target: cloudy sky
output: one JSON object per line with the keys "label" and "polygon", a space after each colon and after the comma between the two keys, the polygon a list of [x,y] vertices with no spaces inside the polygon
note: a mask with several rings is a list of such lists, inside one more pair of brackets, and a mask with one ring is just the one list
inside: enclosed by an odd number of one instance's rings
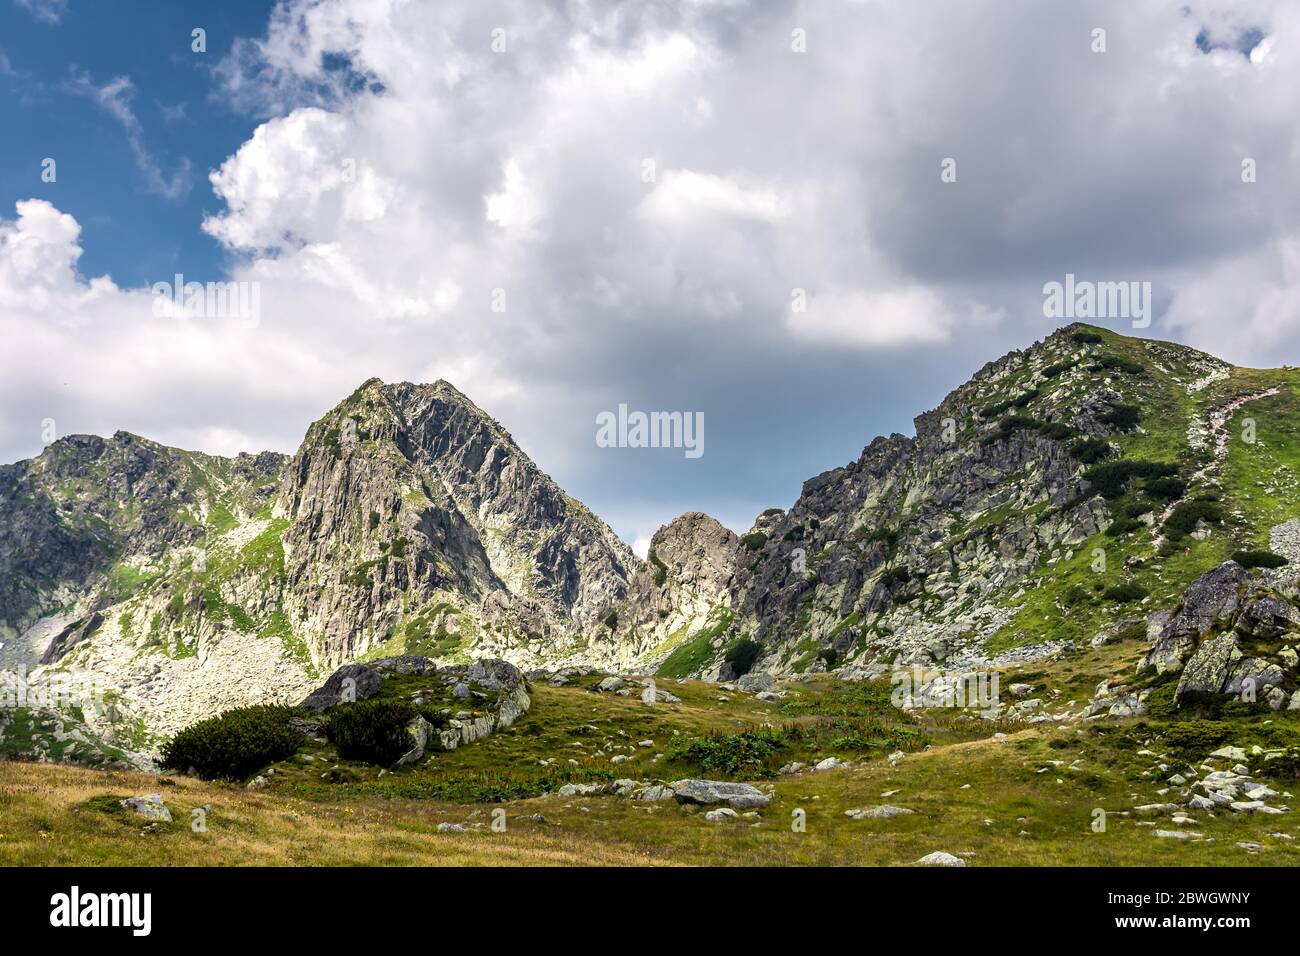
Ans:
{"label": "cloudy sky", "polygon": [[[504,424],[537,463],[634,543],[684,510],[706,510],[742,532],[763,507],[790,505],[804,479],[853,459],[875,434],[900,431],[988,360],[1044,336],[1058,323],[1043,316],[1043,283],[1064,278],[1151,281],[1157,306],[1148,335],[1191,343],[1246,365],[1300,362],[1300,124],[1300,3],[970,0],[606,2],[602,0],[288,0],[217,5],[179,0],[0,0],[0,461],[36,455],[50,433],[133,431],[170,444],[218,453],[295,448],[306,426],[365,379],[451,381]],[[596,446],[596,415],[618,407],[704,413],[704,453]],[[181,272],[187,281],[255,281],[261,306],[257,323],[159,311],[149,289]]]}

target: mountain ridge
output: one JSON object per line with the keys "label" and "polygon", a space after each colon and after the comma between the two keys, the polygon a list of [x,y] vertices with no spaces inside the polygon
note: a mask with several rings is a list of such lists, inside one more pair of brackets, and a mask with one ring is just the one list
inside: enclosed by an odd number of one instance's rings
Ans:
{"label": "mountain ridge", "polygon": [[[877,436],[854,460],[808,478],[790,509],[767,509],[743,536],[691,511],[660,527],[642,563],[606,524],[544,474],[497,421],[449,383],[386,383],[373,376],[309,426],[296,452],[222,457],[170,448],[128,433],[60,438],[35,458],[0,468],[1,667],[23,666],[104,675],[157,734],[237,703],[302,696],[322,672],[346,662],[413,652],[453,662],[493,655],[526,666],[585,665],[684,676],[736,677],[736,661],[784,675],[832,669],[848,677],[871,676],[894,664],[989,661],[1007,653],[1028,657],[1111,626],[1141,603],[1164,601],[1239,545],[1258,544],[1299,499],[1284,443],[1270,437],[1288,422],[1298,383],[1293,370],[1241,370],[1200,351],[1075,323],[988,363],[914,422],[916,435]],[[1242,414],[1242,396],[1261,414],[1263,440],[1246,445],[1223,437]],[[1280,490],[1263,502],[1246,487],[1265,466]],[[1104,574],[1086,570],[1098,547],[1112,558]],[[1112,602],[1102,594],[1118,587],[1144,596]]]}

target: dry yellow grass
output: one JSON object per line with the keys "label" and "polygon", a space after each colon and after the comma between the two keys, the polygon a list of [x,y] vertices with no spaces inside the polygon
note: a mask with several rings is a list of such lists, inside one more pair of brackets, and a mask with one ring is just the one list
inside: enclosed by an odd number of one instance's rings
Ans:
{"label": "dry yellow grass", "polygon": [[[1300,836],[1289,818],[1228,815],[1204,819],[1196,826],[1208,839],[1184,842],[1156,838],[1144,819],[1122,814],[1133,806],[1132,782],[1064,771],[1035,772],[1051,756],[1042,734],[1028,729],[1007,739],[957,743],[910,755],[895,767],[880,759],[842,770],[783,777],[775,783],[776,800],[756,818],[707,823],[702,814],[670,803],[644,804],[612,796],[540,798],[499,804],[460,805],[387,797],[316,802],[178,777],[170,786],[149,775],[0,762],[0,865],[593,865],[905,865],[934,850],[965,854],[972,865],[1300,865],[1300,849],[1274,832]],[[149,833],[137,817],[103,810],[115,796],[161,791],[177,823]],[[887,820],[852,820],[845,809],[891,802],[916,813]],[[193,833],[188,825],[192,809],[208,805],[207,833]],[[1111,813],[1106,833],[1091,832],[1092,813],[1099,806]],[[463,824],[464,833],[437,833],[441,821]],[[505,812],[505,832],[492,831],[493,813]],[[1236,841],[1259,842],[1262,851],[1247,854]],[[807,822],[803,833],[791,827],[798,811]]]}

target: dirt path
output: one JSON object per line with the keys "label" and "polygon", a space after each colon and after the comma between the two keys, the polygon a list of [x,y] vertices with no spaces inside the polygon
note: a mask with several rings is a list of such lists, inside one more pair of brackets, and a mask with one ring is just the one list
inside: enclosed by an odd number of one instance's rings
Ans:
{"label": "dirt path", "polygon": [[1257,393],[1239,396],[1228,403],[1211,411],[1209,418],[1209,433],[1214,445],[1210,460],[1190,477],[1185,494],[1169,504],[1161,511],[1153,528],[1153,548],[1158,551],[1164,541],[1162,530],[1166,522],[1176,508],[1190,499],[1194,487],[1208,477],[1211,472],[1218,468],[1227,457],[1229,436],[1228,424],[1239,409],[1248,403],[1279,394],[1280,388],[1274,387]]}

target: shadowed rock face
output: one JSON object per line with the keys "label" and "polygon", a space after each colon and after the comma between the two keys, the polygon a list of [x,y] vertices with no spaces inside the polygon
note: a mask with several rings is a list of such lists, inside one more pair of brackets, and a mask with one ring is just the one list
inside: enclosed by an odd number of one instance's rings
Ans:
{"label": "shadowed rock face", "polygon": [[1300,668],[1300,658],[1295,647],[1300,630],[1300,582],[1295,571],[1286,569],[1252,574],[1231,560],[1203,574],[1185,589],[1179,605],[1172,611],[1151,614],[1147,631],[1153,635],[1151,647],[1138,667],[1138,672],[1180,673],[1174,699],[1181,703],[1201,695],[1243,695],[1250,700],[1267,700],[1275,709],[1283,706],[1290,697],[1300,709],[1300,694],[1293,691]]}
{"label": "shadowed rock face", "polygon": [[1161,625],[1149,651],[1140,666],[1140,670],[1154,669],[1158,673],[1181,669],[1202,637],[1232,620],[1240,606],[1240,590],[1250,579],[1249,573],[1235,562],[1229,561],[1201,576],[1186,589],[1181,603],[1169,617],[1160,619]]}
{"label": "shadowed rock face", "polygon": [[[222,458],[173,449],[126,434],[61,439],[36,458],[0,469],[0,666],[46,660],[100,674],[163,733],[227,707],[270,700],[299,701],[330,671],[357,659],[414,655],[446,662],[495,657],[531,667],[601,666],[647,673],[719,675],[725,666],[781,675],[837,667],[847,678],[873,676],[896,665],[981,666],[989,637],[1004,645],[998,660],[1023,660],[1068,649],[1069,641],[1051,639],[1052,606],[1065,620],[1073,605],[1030,600],[1053,592],[1061,562],[1074,563],[1116,519],[1116,495],[1088,465],[1120,459],[1145,421],[1169,447],[1186,448],[1203,478],[1215,463],[1207,437],[1221,425],[1141,420],[1142,407],[1185,408],[1198,390],[1229,378],[1230,366],[1194,350],[1069,328],[990,363],[915,422],[917,435],[878,437],[854,461],[808,480],[790,510],[769,509],[740,537],[703,513],[687,513],[656,532],[647,562],[639,562],[609,528],[538,469],[503,427],[450,385],[366,382],[311,426],[293,458],[268,453]],[[1241,568],[1226,565],[1191,588],[1180,608],[1149,620],[1149,668],[1181,671],[1213,635],[1233,631],[1241,662],[1227,646],[1190,669],[1199,687],[1274,676],[1245,651],[1252,642],[1285,640],[1300,618],[1289,593],[1253,594]],[[1156,547],[1164,516],[1131,512],[1133,492],[1120,516],[1143,527]],[[1274,531],[1281,549],[1297,534],[1285,524]],[[1024,622],[1044,633],[1013,634]]]}
{"label": "shadowed rock face", "polygon": [[[999,625],[996,598],[1026,580],[1053,551],[1070,549],[1105,528],[1111,521],[1103,500],[1090,494],[1079,463],[1067,451],[1068,442],[1033,426],[999,434],[992,424],[1018,408],[992,414],[983,411],[1001,392],[1028,394],[1028,385],[1006,384],[1019,378],[1036,383],[1033,402],[1034,424],[1068,426],[1071,437],[1105,437],[1116,432],[1100,418],[1119,398],[1103,389],[1080,389],[1037,374],[1054,363],[1072,361],[1084,348],[1071,342],[1068,328],[1026,351],[989,363],[968,383],[946,397],[939,407],[916,418],[916,438],[895,435],[874,439],[854,462],[810,479],[788,512],[766,518],[747,539],[732,634],[748,634],[766,646],[760,669],[820,668],[855,657],[864,663],[887,653],[900,663],[926,662],[978,643]],[[809,665],[790,635],[800,635],[823,655]],[[923,608],[912,601],[924,590],[939,600]]]}
{"label": "shadowed rock face", "polygon": [[625,596],[636,559],[608,527],[566,494],[520,450],[508,433],[448,383],[384,385],[373,379],[311,428],[280,484],[279,505],[293,521],[285,535],[288,610],[317,640],[317,660],[330,665],[345,661],[392,637],[405,617],[422,606],[445,605],[439,619],[427,621],[429,629],[461,634],[463,646],[486,631],[509,635],[517,646],[542,656],[599,622]]}
{"label": "shadowed rock face", "polygon": [[109,438],[75,435],[54,442],[36,458],[0,468],[0,636],[18,633],[57,605],[81,602],[87,612],[110,606],[123,590],[104,578],[126,558],[143,565],[159,559],[174,549],[193,546],[204,540],[203,520],[221,496],[254,511],[270,501],[286,456],[268,453],[226,459],[169,448],[122,431]]}
{"label": "shadowed rock face", "polygon": [[697,631],[705,626],[716,609],[730,607],[737,586],[742,557],[739,537],[707,514],[690,511],[659,529],[652,538],[646,561],[633,576],[626,603],[618,609],[615,646],[627,661],[639,659],[647,667],[661,657],[654,652],[672,634]]}
{"label": "shadowed rock face", "polygon": [[217,708],[300,695],[316,674],[382,647],[391,655],[410,650],[458,660],[499,652],[519,661],[540,661],[571,654],[625,596],[639,562],[609,528],[540,471],[499,424],[446,382],[386,385],[374,378],[311,426],[294,457],[266,453],[225,458],[173,449],[127,434],[70,437],[54,443],[37,458],[0,469],[0,634],[6,667],[56,663],[95,672],[131,697],[170,730]]}

